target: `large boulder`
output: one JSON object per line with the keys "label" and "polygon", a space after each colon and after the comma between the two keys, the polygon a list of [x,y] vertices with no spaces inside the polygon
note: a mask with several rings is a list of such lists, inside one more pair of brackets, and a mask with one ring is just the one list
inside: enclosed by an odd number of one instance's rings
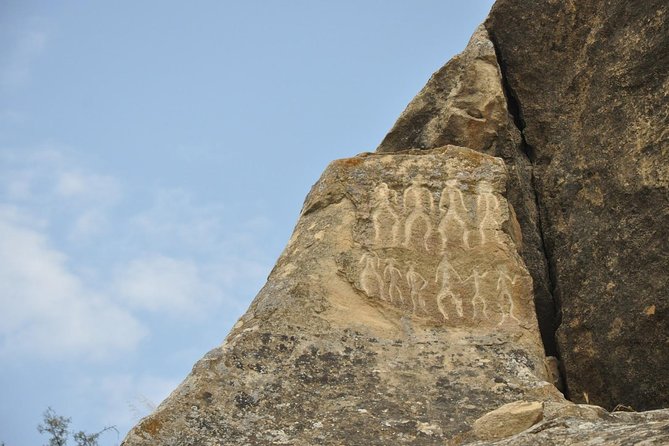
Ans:
{"label": "large boulder", "polygon": [[517,250],[521,234],[506,197],[507,172],[502,160],[465,148],[450,146],[440,149],[389,154],[368,154],[333,162],[309,194],[294,233],[260,293],[221,346],[208,353],[173,394],[128,434],[124,446],[150,445],[345,444],[440,444],[471,431],[474,421],[499,406],[519,399],[560,401],[562,396],[550,382],[534,310],[531,278]]}
{"label": "large boulder", "polygon": [[669,3],[665,0],[585,0],[581,1],[531,0],[498,0],[485,24],[496,46],[500,63],[534,169],[535,184],[554,291],[563,315],[557,337],[570,397],[574,401],[589,401],[611,409],[620,403],[640,410],[669,406],[669,171]]}

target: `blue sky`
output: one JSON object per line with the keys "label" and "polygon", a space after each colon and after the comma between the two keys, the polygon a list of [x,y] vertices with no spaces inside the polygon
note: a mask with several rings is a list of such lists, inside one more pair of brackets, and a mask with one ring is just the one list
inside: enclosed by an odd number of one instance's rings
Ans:
{"label": "blue sky", "polygon": [[[47,406],[73,418],[74,428],[93,431],[113,423],[124,435],[130,427],[169,394],[204,353],[219,344],[258,291],[291,233],[306,193],[330,160],[374,150],[401,111],[437,68],[462,49],[493,1],[295,1],[108,2],[1,0],[0,5],[0,364],[0,440],[11,446],[43,444],[35,428]],[[118,444],[115,434],[107,434],[101,445]]]}

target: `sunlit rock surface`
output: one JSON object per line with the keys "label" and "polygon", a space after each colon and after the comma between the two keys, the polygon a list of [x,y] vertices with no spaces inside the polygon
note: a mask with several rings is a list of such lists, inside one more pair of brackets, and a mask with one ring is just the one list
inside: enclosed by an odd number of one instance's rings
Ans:
{"label": "sunlit rock surface", "polygon": [[267,444],[441,444],[470,430],[473,422],[488,411],[520,398],[559,401],[561,396],[549,381],[533,305],[531,278],[517,251],[518,225],[506,199],[507,170],[502,160],[464,148],[452,146],[439,149],[388,154],[367,154],[333,162],[310,192],[293,236],[265,286],[224,343],[199,362],[184,383],[152,414],[131,431],[124,445]]}

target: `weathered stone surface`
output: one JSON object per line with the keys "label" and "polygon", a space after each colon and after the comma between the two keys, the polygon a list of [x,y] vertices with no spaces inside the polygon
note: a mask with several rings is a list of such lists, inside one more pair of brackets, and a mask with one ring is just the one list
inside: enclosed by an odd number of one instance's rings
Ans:
{"label": "weathered stone surface", "polygon": [[475,436],[483,440],[494,440],[509,437],[521,432],[538,423],[543,419],[543,406],[542,402],[532,401],[517,401],[505,405],[486,414],[474,422],[473,427],[473,432]]}
{"label": "weathered stone surface", "polygon": [[593,446],[598,445],[617,446],[640,445],[655,445],[660,446],[669,444],[669,410],[659,410],[639,413],[621,412],[608,413],[598,406],[547,403],[546,406],[553,405],[553,414],[544,409],[544,420],[523,432],[494,442],[486,441],[467,443],[467,446],[555,446],[572,445]]}
{"label": "weathered stone surface", "polygon": [[501,134],[505,133],[508,122],[508,113],[506,107],[506,100],[501,84],[501,77],[494,48],[484,27],[480,26],[473,35],[465,50],[451,60],[433,75],[426,85],[410,103],[380,145],[377,152],[391,152],[413,148],[428,149],[450,144],[465,146],[481,152],[491,152],[498,143]]}
{"label": "weathered stone surface", "polygon": [[370,444],[439,444],[467,433],[476,419],[501,405],[523,398],[531,401],[562,400],[558,391],[549,383],[533,305],[531,277],[517,252],[520,233],[505,196],[507,176],[503,160],[464,148],[451,146],[440,149],[389,154],[368,154],[333,162],[308,196],[294,234],[263,289],[224,342],[196,364],[191,374],[159,408],[130,432],[123,445]]}
{"label": "weathered stone surface", "polygon": [[434,74],[418,95],[412,100],[378,148],[378,153],[394,152],[412,148],[431,149],[447,144],[461,145],[504,159],[509,173],[508,197],[521,228],[522,241],[518,241],[521,254],[533,279],[535,302],[543,340],[547,353],[554,355],[555,308],[551,293],[546,260],[539,225],[539,218],[533,189],[531,164],[523,150],[523,143],[519,131],[508,110],[501,72],[497,61],[494,47],[485,29],[482,25],[476,30],[465,50],[451,60]]}
{"label": "weathered stone surface", "polygon": [[505,77],[519,107],[519,120],[534,165],[536,190],[540,204],[545,242],[555,289],[562,311],[562,323],[557,334],[570,398],[579,402],[588,400],[610,409],[621,403],[639,410],[669,406],[669,244],[669,3],[665,0],[586,0],[582,1],[528,0],[498,0],[485,24],[497,47]]}

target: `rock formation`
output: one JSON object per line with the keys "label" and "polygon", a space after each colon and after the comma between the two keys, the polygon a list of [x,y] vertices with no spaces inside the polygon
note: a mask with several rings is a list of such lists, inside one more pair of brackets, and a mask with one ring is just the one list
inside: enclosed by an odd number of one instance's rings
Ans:
{"label": "rock formation", "polygon": [[641,410],[669,407],[669,210],[669,3],[664,0],[625,1],[617,0],[558,1],[500,0],[495,4],[486,23],[495,44],[513,102],[517,104],[518,119],[534,169],[534,184],[540,209],[546,253],[550,266],[554,294],[563,315],[557,339],[571,400],[592,403],[612,409],[620,403]]}
{"label": "rock formation", "polygon": [[409,151],[396,154],[366,154],[333,162],[309,194],[293,236],[259,295],[220,348],[214,350],[196,365],[191,375],[159,409],[132,431],[125,444],[204,444],[212,438],[224,444],[440,444],[469,430],[471,423],[487,411],[520,398],[560,401],[563,396],[551,385],[535,315],[531,278],[517,250],[520,231],[505,197],[507,176],[503,160],[464,148],[448,146],[427,152]]}
{"label": "rock formation", "polygon": [[[669,192],[669,98],[669,5],[661,1],[586,0],[582,2],[546,0],[498,0],[485,24],[477,29],[466,49],[438,71],[402,114],[376,152],[332,162],[307,197],[295,231],[262,290],[222,344],[207,354],[169,398],[130,432],[122,445],[333,445],[378,444],[449,445],[620,444],[669,442],[669,411],[607,413],[619,404],[638,410],[669,407],[669,288]],[[598,404],[602,407],[566,401],[559,390],[563,379],[572,401]],[[558,373],[558,352],[563,366]]]}

